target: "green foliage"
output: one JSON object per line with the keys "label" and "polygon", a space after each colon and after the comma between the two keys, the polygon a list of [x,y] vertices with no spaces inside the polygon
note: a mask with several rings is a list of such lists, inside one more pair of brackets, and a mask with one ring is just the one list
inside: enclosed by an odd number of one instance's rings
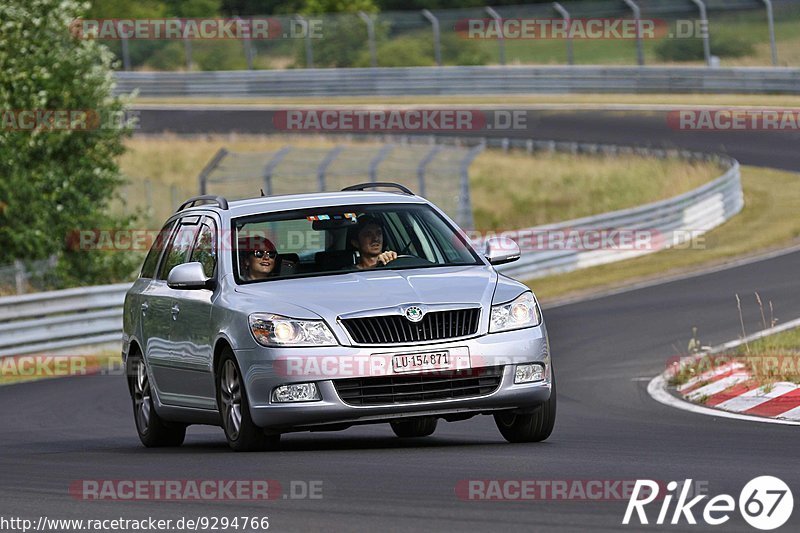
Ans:
{"label": "green foliage", "polygon": [[112,54],[97,42],[72,37],[69,24],[81,14],[82,5],[72,0],[5,0],[0,6],[0,106],[4,110],[86,110],[100,118],[97,124],[84,130],[38,125],[33,129],[0,128],[0,264],[7,264],[15,259],[32,260],[57,256],[64,283],[93,283],[98,280],[111,281],[107,268],[114,263],[117,274],[126,270],[124,253],[113,256],[68,250],[66,237],[79,229],[96,228],[113,229],[131,222],[112,219],[107,213],[107,207],[121,181],[116,159],[123,151],[123,138],[128,128],[118,125],[124,111],[124,101],[112,95]]}
{"label": "green foliage", "polygon": [[[658,58],[663,61],[695,61],[704,59],[703,42],[701,38],[668,38],[663,40],[656,46],[655,51]],[[731,58],[742,57],[754,53],[754,47],[753,43],[735,36],[727,35],[712,35],[710,41],[711,53],[722,58]]]}
{"label": "green foliage", "polygon": [[[379,43],[377,50],[378,60],[378,66],[383,67],[435,66],[435,57],[432,31],[410,33]],[[453,33],[446,33],[441,36],[441,49],[443,65],[477,65],[486,64],[490,59],[486,50],[479,47],[475,42],[462,39]],[[360,55],[353,66],[360,67],[370,67],[370,58],[369,51],[362,48]]]}

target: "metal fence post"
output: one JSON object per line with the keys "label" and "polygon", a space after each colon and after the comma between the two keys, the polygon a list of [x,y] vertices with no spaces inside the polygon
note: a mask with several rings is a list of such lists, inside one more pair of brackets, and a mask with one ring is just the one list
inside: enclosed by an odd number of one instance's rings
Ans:
{"label": "metal fence post", "polygon": [[188,27],[184,25],[183,30],[183,37],[185,52],[186,66],[187,70],[192,71],[192,48],[191,41],[188,37],[188,33],[187,29]]}
{"label": "metal fence post", "polygon": [[[250,38],[250,31],[251,27],[249,27],[247,31],[244,31],[245,35],[241,37],[246,61],[248,70],[253,70],[253,49],[252,44]],[[237,16],[238,17],[234,17],[237,22],[244,20]]]}
{"label": "metal fence post", "polygon": [[214,156],[209,162],[201,171],[198,177],[199,187],[199,194],[203,195],[207,193],[207,179],[211,172],[217,167],[224,157],[228,156],[228,151],[224,148],[220,148]]}
{"label": "metal fence post", "polygon": [[313,50],[312,46],[311,37],[310,27],[308,22],[306,18],[301,15],[295,15],[297,20],[298,20],[303,28],[304,34],[305,53],[306,65],[307,68],[313,68]]}
{"label": "metal fence post", "polygon": [[385,144],[387,145],[382,146],[376,155],[370,162],[369,169],[369,178],[371,182],[377,182],[377,171],[380,164],[391,152],[393,150],[394,146],[390,144]]}
{"label": "metal fence post", "polygon": [[330,165],[343,150],[344,146],[336,146],[328,152],[319,166],[317,172],[318,186],[319,192],[326,192],[326,180],[325,178],[327,170]]}
{"label": "metal fence post", "polygon": [[632,0],[623,0],[628,7],[632,10],[636,25],[636,35],[637,61],[638,65],[643,66],[645,63],[643,48],[642,36],[641,11],[637,4]]}
{"label": "metal fence post", "polygon": [[21,260],[16,259],[14,260],[15,280],[16,294],[23,294],[25,291],[25,284],[26,274],[24,266]]}
{"label": "metal fence post", "polygon": [[773,66],[778,66],[778,60],[776,42],[774,26],[774,17],[772,4],[771,0],[762,0],[766,7],[768,23],[768,28],[770,36],[771,56]]}
{"label": "metal fence post", "polygon": [[485,139],[481,143],[470,149],[461,162],[459,171],[460,179],[460,189],[458,206],[457,210],[458,214],[458,224],[464,229],[471,230],[474,226],[473,216],[470,197],[469,174],[468,175],[469,167],[473,161],[485,148]]}
{"label": "metal fence post", "polygon": [[367,27],[368,39],[371,61],[371,68],[377,68],[377,52],[375,39],[374,22],[372,18],[368,14],[363,11],[359,11],[358,15],[365,23]]}
{"label": "metal fence post", "polygon": [[423,9],[421,12],[426,19],[431,22],[433,33],[434,55],[437,66],[442,66],[442,64],[440,34],[440,27],[438,19],[433,15],[431,11],[427,9]]}
{"label": "metal fence post", "polygon": [[702,39],[703,37],[703,46],[704,56],[707,66],[711,66],[710,36],[710,30],[708,22],[706,6],[703,0],[691,0],[698,7],[700,15],[701,25],[703,32]]}
{"label": "metal fence post", "polygon": [[434,145],[431,149],[422,159],[418,165],[417,172],[419,195],[424,197],[426,194],[426,170],[428,165],[435,157],[442,148],[442,145]]}
{"label": "metal fence post", "polygon": [[123,70],[127,71],[131,70],[131,66],[129,48],[129,44],[127,36],[125,32],[121,32],[121,51],[123,66]]}
{"label": "metal fence post", "polygon": [[553,7],[562,17],[564,19],[567,33],[566,41],[567,55],[567,61],[569,65],[574,65],[574,56],[572,39],[570,34],[571,18],[569,13],[559,2],[554,2]]}
{"label": "metal fence post", "polygon": [[266,196],[271,196],[273,192],[272,189],[272,178],[275,169],[292,149],[292,146],[284,146],[276,153],[264,167],[263,176],[264,192]]}
{"label": "metal fence post", "polygon": [[498,13],[492,7],[486,6],[485,10],[494,20],[497,27],[498,37],[499,56],[499,60],[501,65],[505,65],[506,63],[504,35],[502,24],[502,19]]}

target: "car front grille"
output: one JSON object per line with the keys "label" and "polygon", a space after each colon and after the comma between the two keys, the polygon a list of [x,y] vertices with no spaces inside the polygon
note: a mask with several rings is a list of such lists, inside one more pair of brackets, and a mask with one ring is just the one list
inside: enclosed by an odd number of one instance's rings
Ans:
{"label": "car front grille", "polygon": [[403,315],[388,315],[346,319],[340,320],[356,344],[396,344],[414,342],[443,340],[471,335],[477,333],[480,317],[480,308],[463,309],[429,312],[418,322],[411,322]]}
{"label": "car front grille", "polygon": [[441,371],[416,374],[340,379],[332,381],[340,398],[345,404],[356,406],[376,406],[484,396],[496,391],[502,382],[503,366],[497,366],[451,371]]}

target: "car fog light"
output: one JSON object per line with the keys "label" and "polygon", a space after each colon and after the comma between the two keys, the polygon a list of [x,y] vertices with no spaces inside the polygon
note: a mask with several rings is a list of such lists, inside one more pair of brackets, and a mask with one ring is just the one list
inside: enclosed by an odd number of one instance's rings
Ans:
{"label": "car fog light", "polygon": [[536,382],[544,380],[545,376],[545,370],[544,365],[536,363],[531,364],[521,364],[516,366],[515,373],[515,384]]}
{"label": "car fog light", "polygon": [[272,401],[280,403],[283,402],[293,402],[316,401],[321,399],[318,389],[315,383],[300,383],[294,384],[282,385],[274,389],[272,395]]}

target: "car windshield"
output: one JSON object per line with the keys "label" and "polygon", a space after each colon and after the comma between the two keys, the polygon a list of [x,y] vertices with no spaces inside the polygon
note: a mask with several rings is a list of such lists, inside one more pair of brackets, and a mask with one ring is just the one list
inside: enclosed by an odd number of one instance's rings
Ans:
{"label": "car windshield", "polygon": [[313,208],[277,213],[255,215],[234,219],[233,224],[234,263],[238,283],[244,283],[298,277],[337,274],[373,269],[401,269],[483,264],[468,244],[465,236],[428,205],[420,204],[380,205]]}

